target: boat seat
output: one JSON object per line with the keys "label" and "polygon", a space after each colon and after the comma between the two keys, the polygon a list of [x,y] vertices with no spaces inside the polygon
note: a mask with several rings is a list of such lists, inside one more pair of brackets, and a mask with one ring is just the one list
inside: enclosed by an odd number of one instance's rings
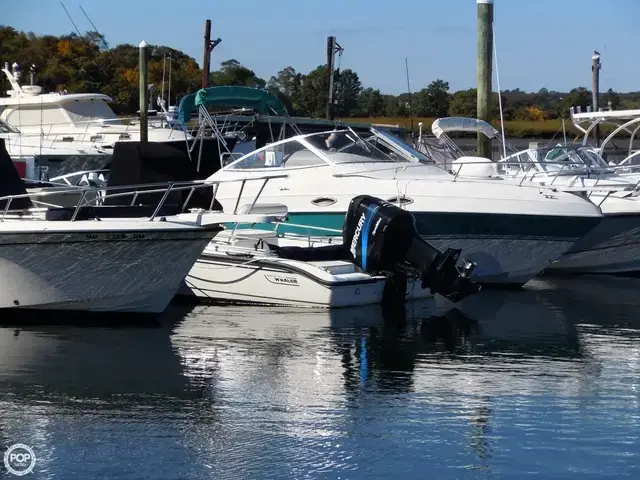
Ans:
{"label": "boat seat", "polygon": [[[105,218],[128,218],[151,217],[157,206],[149,205],[123,206],[119,205],[105,205],[103,206],[89,206],[81,207],[76,216],[76,220],[87,220]],[[49,208],[45,215],[46,220],[53,221],[70,221],[76,208],[74,207]],[[165,205],[158,212],[157,216],[169,216],[181,213],[181,208],[177,206]]]}

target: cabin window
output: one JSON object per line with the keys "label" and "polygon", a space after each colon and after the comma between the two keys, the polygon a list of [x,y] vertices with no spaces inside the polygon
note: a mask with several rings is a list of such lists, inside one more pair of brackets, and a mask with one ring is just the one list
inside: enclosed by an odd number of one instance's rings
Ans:
{"label": "cabin window", "polygon": [[[72,122],[76,124],[80,124],[101,119],[107,119],[112,120],[118,118],[115,114],[104,100],[98,99],[89,99],[85,100],[75,100],[70,102],[66,102],[64,106],[67,110]],[[109,122],[109,124],[119,123],[121,122]]]}
{"label": "cabin window", "polygon": [[38,127],[42,126],[45,134],[49,128],[59,129],[60,126],[68,125],[69,121],[63,111],[56,106],[53,108],[43,108],[39,105],[26,108],[7,109],[6,122],[19,128],[28,127]]}

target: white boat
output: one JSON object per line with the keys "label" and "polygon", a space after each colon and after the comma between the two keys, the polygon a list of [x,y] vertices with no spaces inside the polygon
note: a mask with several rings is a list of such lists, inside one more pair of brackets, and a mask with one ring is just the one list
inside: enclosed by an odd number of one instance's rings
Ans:
{"label": "white boat", "polygon": [[[234,303],[329,308],[370,305],[382,303],[388,277],[384,275],[369,275],[351,261],[340,259],[313,259],[313,250],[342,243],[341,231],[334,231],[335,237],[309,237],[293,234],[281,234],[276,230],[254,229],[229,230],[220,233],[210,242],[187,276],[182,294],[203,299]],[[405,301],[432,297],[430,290],[420,287],[420,280],[410,276],[407,280]],[[280,251],[289,247],[308,250],[308,259],[302,260],[283,257]]]}
{"label": "white boat", "polygon": [[[445,279],[443,275],[423,277],[429,258],[429,251],[424,255],[417,255],[411,271],[403,264],[402,269],[405,275],[392,275],[387,263],[384,269],[365,271],[346,255],[347,248],[343,246],[343,232],[339,230],[331,231],[320,229],[323,235],[316,238],[292,234],[284,235],[276,231],[288,214],[286,206],[258,204],[258,197],[268,181],[284,174],[270,171],[267,176],[254,179],[263,181],[255,196],[242,206],[239,201],[227,210],[234,213],[227,218],[236,220],[210,242],[187,276],[180,294],[200,299],[239,303],[309,306],[328,308],[381,303],[383,298],[404,301],[430,296],[421,285],[432,286],[431,278]],[[131,185],[147,183],[156,180],[179,181],[178,175],[196,171],[186,155],[160,145],[149,145],[145,155],[140,155],[135,144],[119,144],[114,152],[112,170],[108,172],[78,172],[75,176],[83,176],[80,183],[66,175],[61,179],[67,186],[47,187],[38,191],[48,192],[51,204],[68,205],[67,196],[75,203],[84,199],[90,202],[103,202],[107,199],[109,180],[117,179],[114,185],[131,190]],[[456,301],[461,291],[468,292],[467,287],[444,280],[434,286],[434,291]],[[367,236],[369,246],[384,245],[384,233],[392,227],[380,228],[380,235]],[[270,224],[274,231],[252,228],[257,215],[262,215],[258,224]],[[84,184],[95,185],[97,189],[88,191],[77,186]],[[248,188],[251,182],[240,179],[241,188]],[[414,230],[408,229],[406,238],[415,238]],[[217,205],[213,195],[206,205]],[[397,238],[394,236],[394,250],[398,251]],[[439,265],[438,272],[451,271]],[[69,188],[76,192],[75,198],[70,195]],[[379,220],[390,221],[389,214]],[[270,218],[277,221],[266,222]]]}
{"label": "white boat", "polygon": [[[546,189],[534,184],[518,185],[493,181],[456,181],[452,175],[433,164],[416,163],[417,156],[402,154],[406,148],[394,148],[361,139],[351,128],[304,135],[297,135],[265,145],[225,166],[209,178],[213,181],[261,174],[271,171],[285,172],[288,176],[270,183],[260,194],[266,203],[281,203],[287,205],[289,226],[285,221],[282,228],[284,232],[307,234],[305,229],[292,224],[307,225],[338,230],[342,228],[349,203],[354,196],[366,193],[400,206],[414,215],[419,234],[437,249],[451,248],[463,250],[466,260],[477,264],[473,279],[486,284],[521,286],[542,271],[600,223],[604,215],[597,206],[576,196]],[[208,106],[220,104],[229,105],[236,87],[213,87],[185,97],[180,102],[178,118],[186,123],[196,108],[212,129],[217,128],[207,111]],[[262,113],[274,112],[279,115],[287,115],[286,110],[277,98],[265,91],[247,89],[237,93],[244,107],[253,107]],[[252,191],[225,185],[216,194],[224,209],[231,207],[238,196]]]}
{"label": "white boat", "polygon": [[[242,221],[255,222],[271,221],[271,217],[262,215],[233,215],[201,210],[181,214],[196,191],[211,191],[211,183],[195,182],[176,182],[171,184],[101,188],[107,198],[125,198],[126,205],[103,204],[103,195],[95,195],[95,189],[90,187],[48,190],[27,194],[4,149],[4,142],[0,138],[0,151],[3,173],[0,183],[4,196],[0,197],[0,276],[5,279],[0,295],[0,309],[22,309],[111,312],[159,313],[164,310],[179,289],[184,278],[211,239],[223,229],[222,223]],[[78,200],[74,208],[57,207],[48,202],[49,197],[59,197],[67,193]],[[168,199],[182,192],[189,195],[183,204],[169,204]],[[140,204],[141,200],[152,195],[162,198],[155,204]]]}
{"label": "white boat", "polygon": [[533,146],[527,150],[517,151],[504,143],[504,152],[513,152],[494,162],[485,158],[466,156],[446,134],[453,132],[465,132],[480,133],[499,142],[503,142],[499,132],[486,122],[474,119],[450,117],[436,120],[432,127],[433,134],[459,157],[450,165],[456,178],[468,178],[503,179],[518,184],[522,182],[536,182],[545,186],[574,193],[590,200],[600,208],[605,216],[605,220],[550,266],[546,270],[579,273],[624,273],[640,271],[640,249],[636,240],[640,232],[640,209],[639,184],[640,178],[619,174],[619,169],[608,165],[595,148],[588,146],[561,145],[550,147]]}
{"label": "white boat", "polygon": [[[210,181],[226,180],[273,171],[285,172],[288,177],[270,183],[260,195],[266,203],[286,203],[291,224],[316,226],[341,230],[349,201],[357,194],[367,193],[401,206],[414,215],[420,235],[437,249],[455,248],[463,250],[466,259],[479,264],[473,278],[483,283],[507,285],[522,285],[539,273],[600,223],[602,214],[597,206],[576,196],[542,188],[492,181],[455,181],[453,176],[434,165],[402,163],[367,144],[350,130],[298,136],[271,144],[243,157],[211,176]],[[241,193],[255,193],[250,187],[241,192],[236,186],[223,185],[217,193],[217,200],[227,209]],[[321,144],[330,136],[343,143],[338,152],[322,149]],[[306,234],[306,229],[284,223],[283,231]]]}
{"label": "white boat", "polygon": [[[7,147],[12,157],[36,155],[38,167],[47,167],[49,178],[81,170],[91,170],[104,168],[110,157],[116,142],[140,141],[139,119],[119,118],[108,105],[113,101],[109,96],[96,93],[74,93],[58,92],[44,93],[39,85],[21,85],[19,67],[15,63],[11,71],[7,62],[2,71],[12,88],[7,91],[7,97],[0,97],[0,119],[21,133],[19,139],[9,142]],[[162,142],[184,148],[185,140],[193,138],[174,117],[176,112],[171,106],[168,111],[156,116],[149,116],[148,140],[152,142]]]}

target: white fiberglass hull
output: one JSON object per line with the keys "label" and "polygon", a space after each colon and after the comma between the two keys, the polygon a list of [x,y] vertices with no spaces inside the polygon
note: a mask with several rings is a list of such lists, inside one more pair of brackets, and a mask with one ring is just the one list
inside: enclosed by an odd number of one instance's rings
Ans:
{"label": "white fiberglass hull", "polygon": [[24,309],[105,312],[160,313],[165,309],[179,288],[182,281],[204,248],[219,229],[219,226],[196,227],[164,222],[135,221],[61,222],[21,220],[0,222],[0,274],[4,280],[0,295],[0,309]]}
{"label": "white fiberglass hull", "polygon": [[[405,208],[414,215],[418,234],[438,249],[461,249],[463,258],[476,262],[478,266],[472,277],[476,282],[518,287],[536,276],[600,223],[603,218],[601,210],[590,202],[571,194],[530,186],[520,186],[500,181],[454,181],[452,176],[436,167],[424,165],[407,168],[352,164],[323,167],[282,169],[289,177],[272,181],[263,189],[260,199],[266,203],[282,203],[288,207],[287,221],[280,224],[279,231],[305,235],[303,224],[341,231],[352,197],[365,193],[395,203],[400,196]],[[240,187],[231,183],[220,184],[216,197],[225,210],[234,209]],[[247,172],[227,168],[213,175],[211,180],[232,179]],[[243,198],[249,198],[258,185],[243,189]]]}
{"label": "white fiberglass hull", "polygon": [[[356,271],[352,264],[342,261],[320,262],[306,262],[268,258],[250,260],[246,257],[234,258],[228,255],[204,251],[185,280],[185,287],[182,291],[185,295],[215,301],[256,304],[325,308],[332,308],[378,304],[382,301],[386,278],[381,276],[373,277]],[[406,301],[433,297],[428,289],[422,289],[418,283],[408,280]]]}
{"label": "white fiberglass hull", "polygon": [[633,273],[640,271],[640,214],[624,214],[622,215],[606,215],[604,221],[589,234],[578,242],[565,254],[546,269],[551,272],[597,274]]}

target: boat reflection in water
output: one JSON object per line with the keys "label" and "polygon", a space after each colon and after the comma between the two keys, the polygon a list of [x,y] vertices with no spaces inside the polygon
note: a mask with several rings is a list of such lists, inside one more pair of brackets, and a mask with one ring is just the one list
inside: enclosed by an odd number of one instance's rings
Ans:
{"label": "boat reflection in water", "polygon": [[400,470],[410,479],[431,471],[435,477],[451,476],[451,468],[471,474],[479,469],[506,476],[528,471],[551,475],[578,471],[589,475],[626,472],[639,465],[635,447],[639,428],[640,310],[633,299],[640,281],[588,278],[577,280],[536,280],[523,291],[507,292],[484,291],[454,306],[441,300],[406,305],[406,310],[383,311],[380,307],[326,310],[208,306],[176,311],[174,317],[152,328],[15,327],[0,329],[2,404],[0,411],[0,438],[7,445],[20,441],[33,446],[38,456],[37,478],[90,478],[106,472],[121,478],[247,478],[320,476],[393,477]]}

